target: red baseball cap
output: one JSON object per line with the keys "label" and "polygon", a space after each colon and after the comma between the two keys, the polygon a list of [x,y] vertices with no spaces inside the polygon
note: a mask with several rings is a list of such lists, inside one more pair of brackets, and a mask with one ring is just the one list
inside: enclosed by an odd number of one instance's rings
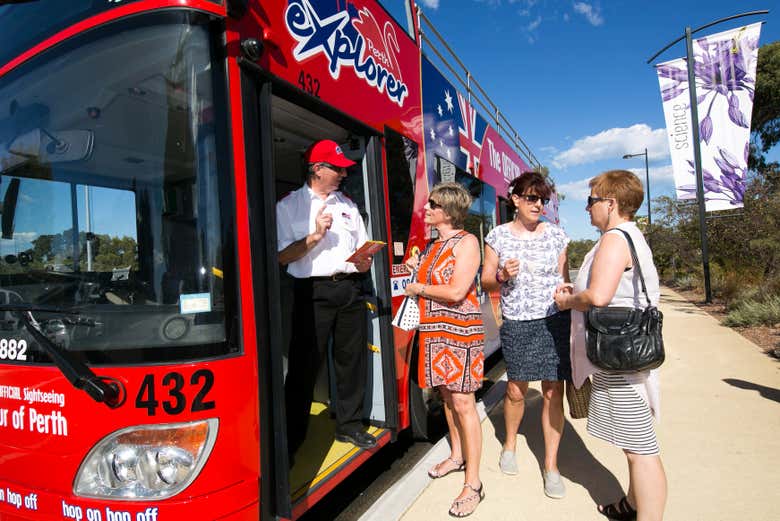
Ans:
{"label": "red baseball cap", "polygon": [[331,140],[320,140],[311,145],[305,154],[305,159],[308,164],[320,163],[327,163],[337,167],[351,167],[357,163],[345,157],[339,145],[335,142]]}

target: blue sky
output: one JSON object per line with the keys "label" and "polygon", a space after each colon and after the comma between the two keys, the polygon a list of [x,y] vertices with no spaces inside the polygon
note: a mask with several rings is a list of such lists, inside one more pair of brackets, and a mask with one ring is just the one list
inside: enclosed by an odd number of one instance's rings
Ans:
{"label": "blue sky", "polygon": [[[675,194],[659,87],[655,69],[645,62],[668,43],[684,34],[685,26],[695,28],[735,14],[776,7],[773,2],[711,0],[707,2],[688,0],[644,2],[617,1],[601,2],[547,0],[418,0],[420,7],[523,138],[543,165],[548,166],[560,192],[566,195],[560,209],[562,224],[572,239],[598,238],[584,210],[589,178],[611,168],[629,168],[645,179],[644,157],[622,160],[624,154],[642,153],[647,147],[650,161],[650,196]],[[780,40],[780,12],[776,9],[767,15],[752,16],[719,24],[694,35],[701,36],[764,20],[760,44]],[[685,56],[683,41],[661,55],[656,63]],[[771,159],[780,160],[779,146],[770,152]],[[638,213],[646,215],[646,203]]]}

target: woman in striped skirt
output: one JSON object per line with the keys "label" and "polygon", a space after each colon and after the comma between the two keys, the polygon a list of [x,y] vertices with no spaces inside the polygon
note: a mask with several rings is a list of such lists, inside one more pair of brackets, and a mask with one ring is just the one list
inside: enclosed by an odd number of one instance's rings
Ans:
{"label": "woman in striped skirt", "polygon": [[589,362],[586,355],[584,312],[592,306],[643,307],[644,299],[626,238],[618,229],[627,232],[633,241],[652,305],[657,306],[660,294],[658,277],[649,246],[632,219],[644,198],[643,186],[635,174],[623,170],[604,172],[590,181],[591,194],[586,207],[592,222],[602,233],[601,238],[584,259],[573,288],[564,288],[557,292],[555,299],[559,309],[572,309],[571,346],[572,372],[575,385],[579,387],[588,376],[593,376],[592,395],[588,415],[587,429],[590,434],[622,448],[627,457],[629,469],[628,493],[613,504],[598,507],[599,512],[612,519],[621,520],[657,521],[662,519],[667,491],[667,484],[653,423],[659,416],[658,383],[657,370],[626,374],[601,371]]}

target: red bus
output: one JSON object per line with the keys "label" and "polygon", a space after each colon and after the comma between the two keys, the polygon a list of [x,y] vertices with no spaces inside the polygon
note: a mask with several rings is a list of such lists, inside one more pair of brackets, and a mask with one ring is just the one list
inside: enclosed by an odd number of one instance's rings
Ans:
{"label": "red bus", "polygon": [[[63,520],[296,519],[404,428],[426,435],[433,396],[420,392],[410,373],[415,338],[389,324],[408,280],[403,259],[430,237],[421,219],[429,187],[440,179],[456,179],[476,196],[468,227],[480,236],[508,217],[501,204],[509,180],[538,162],[501,116],[487,122],[477,109],[499,116],[470,77],[461,90],[421,51],[426,43],[418,25],[424,18],[410,1],[388,9],[373,0],[169,0],[19,1],[0,2],[0,365],[0,520]],[[283,385],[290,331],[297,326],[290,301],[291,282],[277,262],[274,203],[303,182],[302,153],[313,141],[335,139],[356,163],[343,186],[360,208],[371,238],[387,242],[386,255],[376,257],[368,284],[369,364],[364,416],[380,443],[369,451],[335,441],[329,406],[332,383],[326,363],[318,379],[308,436],[291,469],[287,460]],[[485,296],[486,325],[495,350],[496,300]]]}

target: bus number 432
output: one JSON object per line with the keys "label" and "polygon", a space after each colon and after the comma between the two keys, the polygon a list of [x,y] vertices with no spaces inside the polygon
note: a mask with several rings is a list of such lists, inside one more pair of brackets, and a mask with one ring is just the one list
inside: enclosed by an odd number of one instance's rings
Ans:
{"label": "bus number 432", "polygon": [[298,78],[298,84],[301,89],[307,93],[316,97],[319,98],[320,80],[308,73],[305,73],[305,71],[301,71]]}
{"label": "bus number 432", "polygon": [[[193,373],[189,381],[189,385],[185,385],[185,378],[181,373],[175,372],[168,373],[163,376],[159,383],[161,398],[166,398],[161,401],[157,399],[158,384],[155,380],[155,375],[149,374],[145,375],[135,401],[135,406],[140,409],[146,409],[149,416],[154,416],[160,404],[167,414],[175,415],[184,412],[190,401],[190,412],[198,412],[215,408],[215,401],[206,399],[214,383],[214,373],[204,368]],[[187,399],[194,394],[191,400]]]}

